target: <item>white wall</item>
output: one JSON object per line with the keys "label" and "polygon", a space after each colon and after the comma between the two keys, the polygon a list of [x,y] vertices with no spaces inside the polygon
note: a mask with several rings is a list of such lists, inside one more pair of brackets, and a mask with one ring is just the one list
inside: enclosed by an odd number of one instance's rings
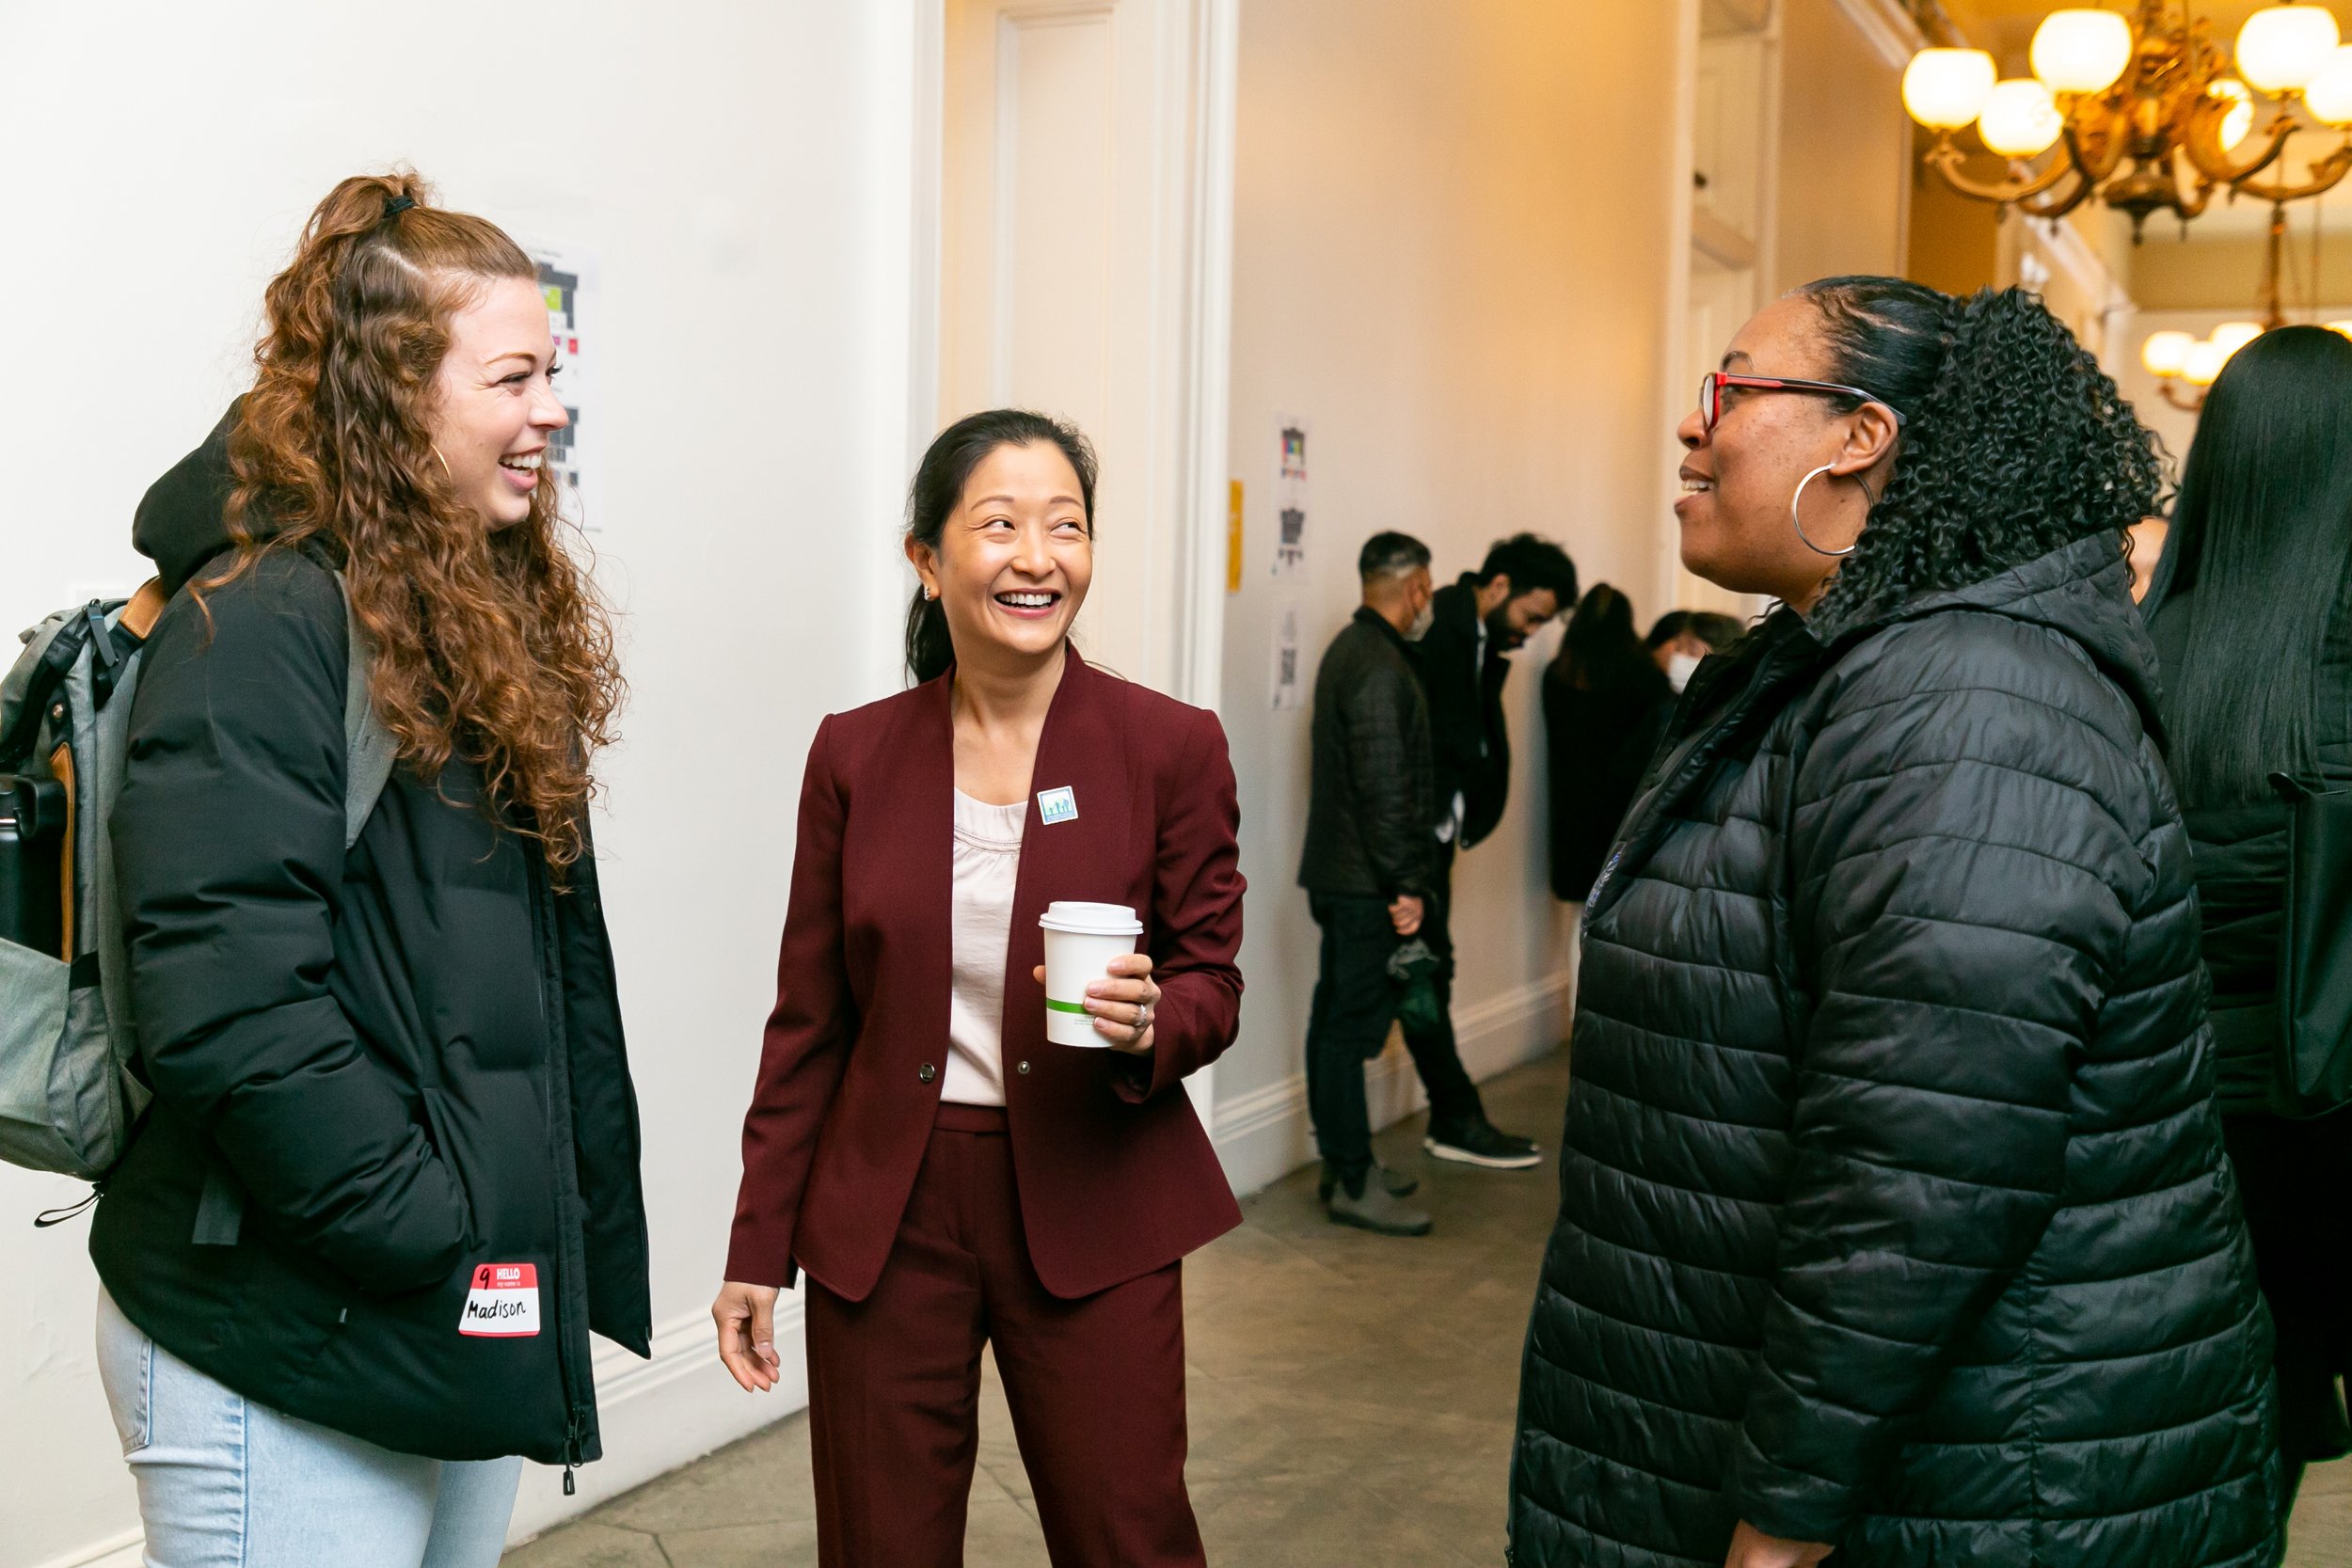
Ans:
{"label": "white wall", "polygon": [[[1271,643],[1285,603],[1299,607],[1304,680],[1358,600],[1354,556],[1372,531],[1402,528],[1432,546],[1441,580],[1476,566],[1492,539],[1526,528],[1565,541],[1587,583],[1608,578],[1645,598],[1658,575],[1672,440],[1658,426],[1669,299],[1670,206],[1687,181],[1653,117],[1675,99],[1676,55],[1651,7],[1521,0],[1249,0],[1241,20],[1230,462],[1246,487],[1244,588],[1228,600],[1224,710],[1241,782],[1244,866],[1250,882],[1242,1039],[1219,1066],[1217,1135],[1237,1187],[1256,1186],[1311,1156],[1300,1068],[1318,936],[1295,880],[1307,801],[1310,711],[1269,712]],[[1503,828],[1456,864],[1457,1024],[1473,1072],[1491,1071],[1557,1042],[1564,1031],[1573,923],[1548,892],[1537,679],[1557,635],[1549,633],[1521,656],[1508,690],[1517,769]],[[1277,417],[1311,420],[1311,543],[1301,578],[1272,578]],[[1377,1068],[1375,1118],[1401,1113],[1411,1073],[1397,1045]],[[1551,1144],[1557,1124],[1517,1129]]]}
{"label": "white wall", "polygon": [[[800,1402],[740,1396],[710,1359],[707,1319],[738,1173],[737,1132],[770,999],[802,759],[818,716],[897,688],[889,637],[900,600],[893,538],[912,439],[928,438],[930,394],[908,385],[915,101],[927,8],[913,0],[585,0],[562,8],[418,0],[398,10],[260,0],[238,6],[0,3],[0,189],[12,242],[0,249],[11,373],[0,382],[0,625],[13,630],[56,604],[134,585],[146,572],[127,546],[132,509],[147,483],[205,433],[244,378],[262,283],[289,254],[304,214],[338,177],[405,159],[439,183],[447,202],[491,216],[522,238],[590,248],[603,266],[592,413],[605,492],[593,499],[600,578],[623,609],[630,702],[599,838],[646,1133],[658,1359],[650,1368],[612,1352],[600,1365],[608,1459],[583,1471],[577,1507],[651,1476]],[[91,1361],[92,1278],[81,1223],[35,1234],[31,1213],[76,1196],[76,1184],[0,1167],[0,1566],[135,1561],[135,1511]],[[517,1528],[541,1526],[564,1505],[549,1473],[528,1477]]]}

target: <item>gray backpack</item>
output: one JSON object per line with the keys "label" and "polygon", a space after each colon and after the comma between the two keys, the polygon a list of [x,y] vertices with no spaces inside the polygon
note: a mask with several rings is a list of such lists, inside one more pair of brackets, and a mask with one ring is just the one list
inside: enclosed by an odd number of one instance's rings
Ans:
{"label": "gray backpack", "polygon": [[[0,1163],[100,1180],[120,1157],[150,1094],[131,1071],[136,1041],[108,822],[124,776],[130,712],[145,641],[167,602],[152,579],[127,602],[96,601],[54,614],[22,635],[26,648],[0,683]],[[351,652],[344,715],[348,762],[345,847],[354,844],[390,775],[396,746],[372,709],[367,643],[345,594]]]}

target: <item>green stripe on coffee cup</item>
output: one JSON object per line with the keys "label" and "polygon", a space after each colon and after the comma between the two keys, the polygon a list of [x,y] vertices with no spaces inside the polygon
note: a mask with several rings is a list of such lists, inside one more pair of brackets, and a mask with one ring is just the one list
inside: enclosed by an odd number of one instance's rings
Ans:
{"label": "green stripe on coffee cup", "polygon": [[1055,901],[1041,915],[1047,1016],[1046,1038],[1056,1044],[1100,1049],[1111,1044],[1097,1029],[1084,1004],[1089,986],[1108,976],[1108,965],[1120,958],[1133,954],[1143,928],[1132,907],[1072,901]]}

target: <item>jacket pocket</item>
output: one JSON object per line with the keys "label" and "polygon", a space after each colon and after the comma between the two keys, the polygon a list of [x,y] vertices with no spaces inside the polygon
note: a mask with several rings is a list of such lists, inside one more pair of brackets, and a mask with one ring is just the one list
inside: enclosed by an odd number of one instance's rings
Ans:
{"label": "jacket pocket", "polygon": [[453,1113],[442,1089],[427,1086],[421,1089],[428,1132],[437,1157],[448,1171],[465,1210],[465,1237],[468,1255],[478,1249],[481,1232],[477,1218],[481,1212],[479,1197],[457,1139]]}

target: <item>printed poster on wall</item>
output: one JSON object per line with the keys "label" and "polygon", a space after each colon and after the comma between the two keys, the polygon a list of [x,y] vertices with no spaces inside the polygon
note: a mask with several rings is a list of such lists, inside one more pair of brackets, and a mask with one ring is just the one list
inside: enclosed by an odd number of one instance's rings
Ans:
{"label": "printed poster on wall", "polygon": [[1270,706],[1274,711],[1297,710],[1304,706],[1300,641],[1299,612],[1295,603],[1286,603],[1280,607],[1276,619],[1272,653]]}
{"label": "printed poster on wall", "polygon": [[1276,521],[1273,574],[1279,578],[1297,575],[1304,568],[1309,521],[1309,423],[1303,417],[1278,416],[1278,464],[1274,495]]}
{"label": "printed poster on wall", "polygon": [[571,418],[568,427],[551,436],[545,467],[560,480],[564,514],[583,529],[596,531],[601,525],[598,509],[603,499],[592,457],[601,447],[602,433],[589,422],[591,398],[588,394],[594,357],[583,324],[592,319],[597,283],[594,258],[576,248],[537,245],[530,246],[549,314],[562,372],[555,378],[554,390]]}

